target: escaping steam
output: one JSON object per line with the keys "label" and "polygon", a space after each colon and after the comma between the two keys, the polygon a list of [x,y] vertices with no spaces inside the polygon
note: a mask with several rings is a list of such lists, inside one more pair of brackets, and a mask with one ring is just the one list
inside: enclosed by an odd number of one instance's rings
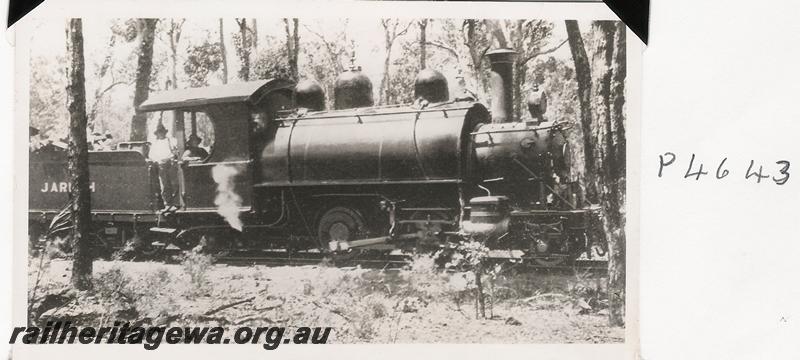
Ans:
{"label": "escaping steam", "polygon": [[217,213],[222,216],[231,227],[241,232],[243,228],[242,220],[239,217],[239,209],[242,204],[242,199],[235,191],[235,184],[234,179],[240,171],[234,166],[220,164],[213,167],[212,172],[212,176],[217,185],[217,192],[215,200],[215,204],[217,207]]}

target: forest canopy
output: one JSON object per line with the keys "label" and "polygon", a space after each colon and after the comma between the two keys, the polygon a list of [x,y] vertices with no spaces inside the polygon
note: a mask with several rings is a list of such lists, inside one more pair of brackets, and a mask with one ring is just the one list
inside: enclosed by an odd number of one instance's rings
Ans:
{"label": "forest canopy", "polygon": [[[447,77],[452,94],[457,89],[459,77],[463,77],[466,87],[484,101],[490,101],[487,81],[488,63],[482,56],[492,44],[492,33],[482,20],[446,19],[389,19],[371,20],[349,19],[227,19],[142,19],[88,20],[84,22],[88,132],[112,135],[112,143],[130,140],[135,104],[142,101],[136,93],[147,93],[174,88],[196,87],[275,77],[317,80],[331,95],[336,77],[352,63],[361,67],[374,83],[374,97],[380,105],[412,102],[414,76],[424,67],[440,71]],[[563,23],[540,20],[506,20],[510,47],[518,48],[520,55],[516,68],[515,115],[526,118],[525,97],[535,83],[545,89],[553,105],[547,115],[549,120],[577,122],[574,74]],[[63,24],[44,22],[38,25],[31,42],[30,103],[31,125],[40,130],[43,139],[57,140],[67,137],[68,117],[64,106],[65,90]],[[146,133],[151,135],[157,121],[148,118]],[[146,49],[148,36],[152,37],[150,48]]]}

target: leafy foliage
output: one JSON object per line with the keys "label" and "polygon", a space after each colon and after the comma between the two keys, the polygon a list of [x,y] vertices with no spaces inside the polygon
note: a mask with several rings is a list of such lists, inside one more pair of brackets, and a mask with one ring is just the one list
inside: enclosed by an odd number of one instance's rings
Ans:
{"label": "leafy foliage", "polygon": [[417,74],[420,70],[418,60],[420,51],[416,43],[412,42],[403,42],[400,55],[392,62],[389,70],[392,74],[387,85],[387,103],[392,104],[409,103],[413,101],[414,83]]}
{"label": "leafy foliage", "polygon": [[[155,30],[158,41],[154,49],[149,88],[150,92],[166,88],[166,81],[196,87],[219,83],[225,56],[221,39],[233,39],[234,57],[242,66],[247,57],[247,74],[239,74],[239,78],[293,78],[293,72],[286,42],[294,39],[294,32],[283,33],[286,26],[291,30],[294,24],[291,20],[274,28],[275,32],[258,32],[252,19],[237,19],[237,26],[226,28],[220,39],[217,22],[185,21],[181,19],[159,19]],[[413,82],[418,72],[421,54],[419,41],[425,41],[426,66],[445,72],[451,83],[451,93],[455,88],[454,76],[459,72],[464,75],[467,89],[476,92],[482,101],[489,100],[486,78],[488,63],[484,55],[491,45],[490,28],[484,20],[466,19],[430,19],[426,24],[426,37],[422,38],[416,21],[406,29],[407,22],[401,21],[393,47],[389,60],[383,102],[389,104],[412,102]],[[133,108],[131,100],[138,59],[138,47],[143,25],[141,19],[115,19],[108,21],[105,30],[108,40],[99,51],[87,53],[87,69],[92,75],[87,77],[88,106],[90,130],[111,133],[115,142],[126,140]],[[333,85],[337,77],[347,66],[356,46],[347,19],[319,23],[299,23],[298,43],[293,45],[299,53],[299,79],[311,78],[321,83],[328,94],[329,106],[333,101]],[[63,106],[63,71],[58,64],[64,60],[49,56],[34,56],[32,60],[31,82],[38,85],[31,88],[31,124],[42,130],[42,137],[63,138],[66,134],[65,110]],[[524,67],[525,77],[544,85],[551,99],[551,116],[560,120],[572,117],[576,108],[572,99],[574,81],[560,80],[565,70],[560,59],[542,63],[541,57],[534,56],[532,61]],[[529,57],[553,47],[553,24],[544,20],[502,22],[509,29],[510,41],[515,47],[522,47],[520,56]],[[523,81],[516,96],[517,105],[522,106],[532,81]],[[183,68],[179,75],[173,74],[175,61]],[[378,53],[384,50],[377,46],[372,51]],[[180,46],[176,52],[172,49],[173,43]]]}
{"label": "leafy foliage", "polygon": [[189,46],[187,50],[188,54],[184,63],[184,71],[189,77],[191,87],[199,87],[208,85],[208,78],[210,74],[219,70],[223,60],[223,56],[220,44],[206,40],[199,45]]}
{"label": "leafy foliage", "polygon": [[52,60],[41,56],[31,59],[30,84],[30,99],[29,106],[31,125],[39,130],[43,137],[53,139],[60,139],[66,137],[68,132],[68,112],[65,106],[66,100],[66,75],[63,66],[54,66],[55,62],[63,64],[65,60],[63,56],[59,56]]}
{"label": "leafy foliage", "polygon": [[[578,181],[582,188],[585,188],[584,167],[584,153],[582,145],[583,133],[578,113],[580,109],[577,96],[577,86],[574,69],[569,61],[550,56],[545,59],[538,59],[529,67],[528,76],[532,82],[537,84],[546,92],[549,99],[549,104],[546,116],[548,120],[568,124],[565,131],[568,143],[575,145],[569,147],[571,161],[569,162],[570,172],[570,179]],[[531,116],[524,111],[523,120]]]}
{"label": "leafy foliage", "polygon": [[254,44],[254,39],[251,35],[252,30],[247,23],[247,19],[244,18],[240,19],[236,19],[239,29],[239,31],[233,34],[233,41],[236,55],[241,65],[238,74],[239,78],[246,81],[250,79],[251,65],[251,55]]}
{"label": "leafy foliage", "polygon": [[111,28],[112,33],[120,37],[127,42],[131,42],[135,40],[138,34],[137,23],[137,19],[126,19],[122,20],[116,20],[112,23]]}
{"label": "leafy foliage", "polygon": [[265,43],[267,45],[261,48],[256,56],[252,69],[252,77],[256,79],[267,79],[271,78],[290,79],[293,77],[288,55],[285,46],[279,45],[277,39],[272,37],[267,37]]}
{"label": "leafy foliage", "polygon": [[197,246],[183,255],[181,263],[185,272],[189,277],[190,281],[189,282],[192,291],[198,294],[204,292],[209,283],[208,273],[214,261],[213,256],[203,253],[202,246]]}

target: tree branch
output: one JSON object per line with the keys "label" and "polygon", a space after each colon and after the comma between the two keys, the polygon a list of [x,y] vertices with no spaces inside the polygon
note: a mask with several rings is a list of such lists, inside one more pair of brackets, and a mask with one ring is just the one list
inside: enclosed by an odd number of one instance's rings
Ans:
{"label": "tree branch", "polygon": [[114,82],[102,90],[95,93],[95,99],[88,117],[89,121],[93,121],[96,117],[98,109],[99,104],[103,96],[109,91],[116,86],[124,84],[133,84],[133,82],[118,81]]}
{"label": "tree branch", "polygon": [[181,19],[179,23],[172,25],[174,26],[175,40],[176,43],[180,42],[180,39],[182,31],[182,27],[187,19],[183,18],[185,19]]}
{"label": "tree branch", "polygon": [[395,38],[401,36],[405,35],[407,33],[411,26],[414,22],[412,21],[411,20],[401,32],[397,34]]}
{"label": "tree branch", "polygon": [[250,297],[243,300],[241,300],[226,304],[210,310],[203,314],[203,315],[207,316],[212,315],[220,311],[239,305],[249,302],[253,301],[256,297]]}
{"label": "tree branch", "polygon": [[554,52],[564,45],[564,44],[568,42],[568,39],[564,39],[563,41],[556,46],[547,50],[539,52],[537,52],[531,55],[524,59],[523,64],[526,63],[536,57]]}
{"label": "tree branch", "polygon": [[303,27],[309,32],[319,38],[327,50],[331,61],[336,67],[338,72],[341,72],[345,69],[339,60],[339,56],[345,51],[341,48],[339,52],[335,51],[335,46],[331,42],[327,41],[323,35],[313,30],[307,25],[303,24]]}
{"label": "tree branch", "polygon": [[476,71],[479,71],[482,64],[483,59],[486,54],[491,48],[491,44],[490,44],[482,50],[475,61]]}
{"label": "tree branch", "polygon": [[294,50],[292,47],[291,36],[292,36],[289,23],[289,19],[287,18],[283,18],[285,34],[286,34],[286,47],[288,54],[288,55],[291,59]]}
{"label": "tree branch", "polygon": [[102,97],[106,92],[110,91],[113,87],[124,84],[132,84],[132,82],[128,81],[129,82],[123,81],[118,81],[111,84],[98,93],[96,94],[96,98]]}
{"label": "tree branch", "polygon": [[423,44],[433,46],[444,50],[448,52],[454,57],[458,60],[458,54],[456,50],[443,44],[435,42],[429,41],[427,41]]}

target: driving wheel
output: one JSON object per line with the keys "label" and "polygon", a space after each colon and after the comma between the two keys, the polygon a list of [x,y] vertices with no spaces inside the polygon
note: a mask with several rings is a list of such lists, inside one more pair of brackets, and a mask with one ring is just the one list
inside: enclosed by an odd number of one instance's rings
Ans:
{"label": "driving wheel", "polygon": [[[334,207],[323,214],[319,221],[318,234],[319,244],[323,252],[331,252],[330,242],[339,242],[341,245],[353,240],[362,239],[368,237],[369,232],[367,230],[366,221],[362,215],[357,210],[346,207]],[[348,260],[354,258],[363,252],[361,249],[349,249],[334,251],[334,260]]]}

